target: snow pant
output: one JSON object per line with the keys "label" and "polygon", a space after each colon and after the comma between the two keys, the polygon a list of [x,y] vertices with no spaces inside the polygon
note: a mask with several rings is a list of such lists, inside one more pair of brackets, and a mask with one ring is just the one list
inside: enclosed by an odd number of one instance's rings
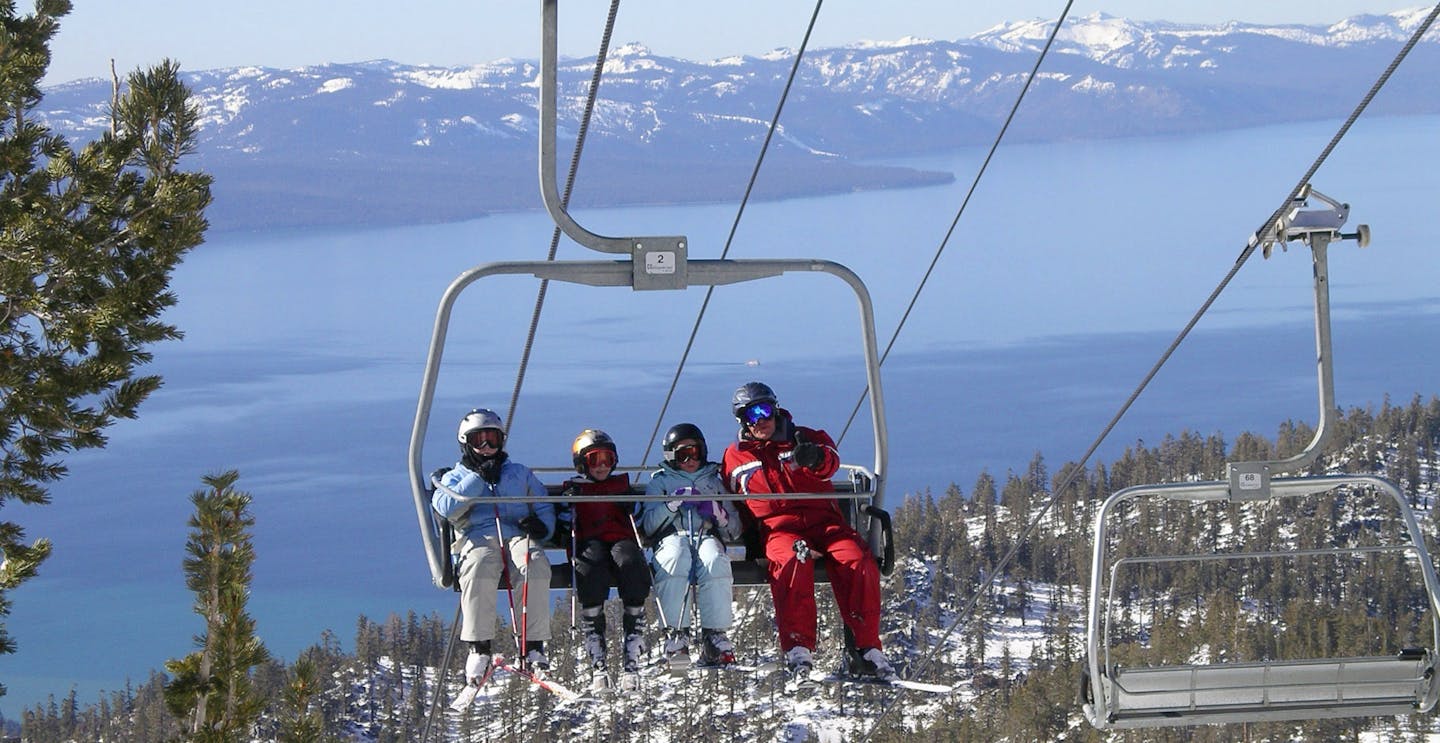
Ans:
{"label": "snow pant", "polygon": [[[550,564],[539,542],[523,536],[508,538],[506,549],[502,549],[499,540],[492,535],[477,542],[465,536],[458,539],[456,545],[461,555],[458,580],[461,589],[462,615],[461,640],[469,642],[494,639],[496,631],[498,595],[501,577],[508,572],[511,589],[507,593],[516,622],[520,620],[521,608],[519,604],[522,593],[527,595],[525,637],[529,642],[549,640],[551,635]],[[527,582],[531,584],[527,593],[522,588]]]}
{"label": "snow pant", "polygon": [[582,607],[591,607],[603,604],[609,593],[610,586],[615,585],[624,606],[642,606],[650,591],[651,577],[643,552],[635,541],[628,539],[609,543],[596,539],[583,542],[574,557],[575,585],[578,601]]}
{"label": "snow pant", "polygon": [[[842,622],[853,634],[857,648],[880,648],[880,578],[878,565],[868,545],[858,532],[834,514],[779,514],[767,517],[763,523],[769,580],[782,653],[798,645],[815,650],[817,624],[814,577],[816,558],[824,559]],[[813,555],[803,562],[796,557],[795,541],[805,539]]]}
{"label": "snow pant", "polygon": [[727,630],[733,622],[733,577],[728,555],[722,542],[712,534],[691,534],[687,532],[674,532],[662,538],[654,550],[655,590],[663,620],[668,628],[687,628],[690,624],[690,607],[686,599],[693,571],[701,628]]}

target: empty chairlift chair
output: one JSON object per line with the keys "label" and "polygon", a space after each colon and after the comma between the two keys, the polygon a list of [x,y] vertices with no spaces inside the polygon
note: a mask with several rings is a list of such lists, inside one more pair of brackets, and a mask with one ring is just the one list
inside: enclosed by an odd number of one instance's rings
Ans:
{"label": "empty chairlift chair", "polygon": [[[1087,623],[1087,657],[1080,691],[1084,715],[1099,729],[1406,714],[1432,710],[1440,693],[1434,677],[1440,630],[1440,588],[1424,537],[1406,497],[1393,483],[1373,475],[1273,476],[1308,469],[1327,443],[1334,408],[1326,250],[1333,239],[1354,238],[1368,243],[1368,230],[1339,234],[1349,209],[1307,188],[1289,216],[1276,225],[1265,247],[1277,240],[1304,240],[1313,252],[1320,419],[1314,438],[1301,453],[1285,460],[1229,463],[1226,481],[1134,486],[1112,494],[1097,511]],[[1376,508],[1390,508],[1389,520],[1366,519],[1364,537],[1346,534],[1347,544],[1301,544],[1305,523],[1284,524],[1262,549],[1226,545],[1219,522],[1209,552],[1172,543],[1167,553],[1142,552],[1116,535],[1154,516],[1154,509],[1200,508],[1204,504],[1231,504],[1239,515],[1298,508],[1315,499],[1340,498],[1355,513],[1374,515]],[[1345,601],[1402,593],[1415,598],[1399,617],[1415,616],[1413,632],[1396,626],[1374,599],[1349,618],[1377,627],[1388,621],[1388,637],[1335,637],[1331,626],[1310,626],[1302,618],[1336,613],[1312,593],[1285,606],[1266,605],[1259,597],[1231,592],[1245,575],[1258,582],[1286,579],[1281,571],[1331,564],[1329,575],[1347,576],[1348,585],[1320,587]],[[1179,621],[1199,622],[1203,612],[1224,613],[1210,604],[1224,602],[1262,618],[1251,625],[1267,657],[1236,658],[1235,649],[1191,648],[1190,657],[1176,660],[1173,647],[1164,662],[1151,661]],[[1140,584],[1170,592],[1183,591],[1205,575],[1217,576],[1217,592],[1180,602],[1161,596],[1148,604],[1136,600]],[[1333,647],[1348,642],[1365,646],[1363,653],[1338,652],[1332,657],[1293,657],[1275,650],[1313,645],[1311,633]],[[1312,196],[1328,206],[1315,212],[1297,209]],[[1398,575],[1407,581],[1400,585],[1369,585],[1376,579]],[[1393,569],[1362,572],[1373,561],[1385,561]],[[1155,615],[1168,610],[1176,620],[1166,624]]]}

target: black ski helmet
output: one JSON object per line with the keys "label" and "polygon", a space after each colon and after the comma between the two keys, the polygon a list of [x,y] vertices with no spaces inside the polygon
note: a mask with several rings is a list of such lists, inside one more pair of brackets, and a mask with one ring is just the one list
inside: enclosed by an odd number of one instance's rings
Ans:
{"label": "black ski helmet", "polygon": [[708,462],[708,449],[702,430],[692,423],[682,423],[671,427],[667,432],[662,440],[663,460],[675,464],[675,449],[678,442],[688,439],[696,440],[700,449],[699,455],[701,463]]}
{"label": "black ski helmet", "polygon": [[773,404],[778,404],[775,394],[769,386],[761,382],[752,381],[737,389],[732,398],[732,412],[737,420],[742,420],[742,411],[747,407],[757,402],[767,401]]}
{"label": "black ski helmet", "polygon": [[572,461],[578,473],[584,475],[588,475],[585,459],[589,452],[596,449],[605,449],[616,455],[618,464],[618,454],[613,438],[601,429],[586,429],[577,436],[572,444]]}

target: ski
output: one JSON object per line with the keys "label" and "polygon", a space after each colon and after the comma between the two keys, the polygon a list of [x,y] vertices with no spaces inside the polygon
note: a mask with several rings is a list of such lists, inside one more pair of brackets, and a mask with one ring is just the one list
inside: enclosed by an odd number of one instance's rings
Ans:
{"label": "ski", "polygon": [[776,673],[775,678],[783,678],[786,693],[803,697],[809,697],[819,686],[824,677],[812,670],[806,671],[798,671],[787,668]]}
{"label": "ski", "polygon": [[464,688],[449,705],[450,710],[457,713],[465,711],[474,701],[480,690],[481,687],[467,683]]}
{"label": "ski", "polygon": [[681,653],[662,661],[665,665],[671,677],[678,679],[685,678],[692,665],[690,657],[686,654]]}
{"label": "ski", "polygon": [[554,681],[547,679],[540,675],[512,665],[504,661],[500,656],[496,656],[495,666],[508,672],[523,678],[538,687],[550,692],[567,701],[593,700],[593,697],[586,697]]}
{"label": "ski", "polygon": [[613,686],[608,674],[603,670],[596,670],[593,674],[589,689],[592,694],[604,694],[608,693],[612,690]]}
{"label": "ski", "polygon": [[929,693],[940,694],[946,694],[956,692],[956,687],[940,684],[922,682],[899,678],[891,679],[885,679],[877,677],[853,676],[838,674],[833,674],[824,677],[820,680],[831,683],[848,683],[878,686],[888,686]]}
{"label": "ski", "polygon": [[492,657],[492,661],[482,677],[473,684],[467,682],[465,686],[449,706],[452,711],[462,712],[471,705],[483,687],[493,674],[501,657],[497,655]]}
{"label": "ski", "polygon": [[775,661],[768,661],[753,665],[736,663],[726,664],[697,664],[693,666],[696,670],[707,671],[719,671],[766,676],[785,671],[782,663]]}

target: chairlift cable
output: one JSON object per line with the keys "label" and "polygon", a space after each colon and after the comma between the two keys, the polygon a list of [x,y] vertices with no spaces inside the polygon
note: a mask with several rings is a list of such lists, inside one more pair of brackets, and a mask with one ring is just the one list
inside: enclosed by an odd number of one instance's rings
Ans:
{"label": "chairlift cable", "polygon": [[[620,0],[612,0],[611,5],[597,55],[584,111],[582,116],[562,198],[562,206],[568,206],[597,96],[618,10]],[[515,414],[548,289],[549,279],[542,279],[540,283],[507,414],[507,431],[513,431]],[[546,261],[555,261],[562,230],[558,225],[554,228]]]}
{"label": "chairlift cable", "polygon": [[[880,358],[879,363],[883,365],[896,341],[955,231],[957,226],[988,167],[1019,109],[1069,12],[1075,0],[1068,0],[1039,54],[1014,103],[971,184],[948,229],[910,300]],[[836,441],[837,446],[842,443],[869,392],[868,384],[862,391],[845,425]]]}
{"label": "chairlift cable", "polygon": [[[795,80],[824,0],[817,0],[816,4],[773,115],[766,135],[720,256],[721,260],[725,259],[731,248],[735,235],[775,132],[789,93]],[[679,361],[650,437],[642,454],[641,467],[644,468],[676,389],[715,289],[713,285],[708,288]]]}
{"label": "chairlift cable", "polygon": [[[606,57],[611,40],[620,0],[612,0],[599,48],[585,107],[582,117],[562,199],[567,206],[572,192],[595,103]],[[507,415],[507,430],[513,430],[515,413],[548,288],[548,279],[543,279],[539,288]],[[435,699],[427,715],[421,738],[422,742],[428,740],[436,715],[440,713],[440,698],[444,688],[444,675],[449,668],[455,643],[460,631],[460,602],[457,602],[456,616],[452,624],[443,666],[437,677],[438,688],[435,694]],[[554,261],[557,253],[561,229],[557,226],[553,232],[547,260]]]}
{"label": "chairlift cable", "polygon": [[[997,577],[1002,575],[1020,549],[1031,537],[1060,494],[1073,485],[1089,460],[1150,382],[1262,242],[1258,238],[1247,244],[1229,271],[1135,389],[1063,481],[1054,487],[1050,496],[1043,502],[1012,546],[990,571],[985,586],[975,592],[944,633],[919,662],[917,667],[921,672],[933,663],[938,650],[957,628],[972,617],[981,596],[993,592]],[[1440,13],[1440,3],[1438,3],[1375,82],[1279,207],[1254,234],[1258,237],[1265,234],[1288,209],[1341,140],[1413,48],[1429,30]],[[890,711],[888,707],[874,720],[866,741]]]}

